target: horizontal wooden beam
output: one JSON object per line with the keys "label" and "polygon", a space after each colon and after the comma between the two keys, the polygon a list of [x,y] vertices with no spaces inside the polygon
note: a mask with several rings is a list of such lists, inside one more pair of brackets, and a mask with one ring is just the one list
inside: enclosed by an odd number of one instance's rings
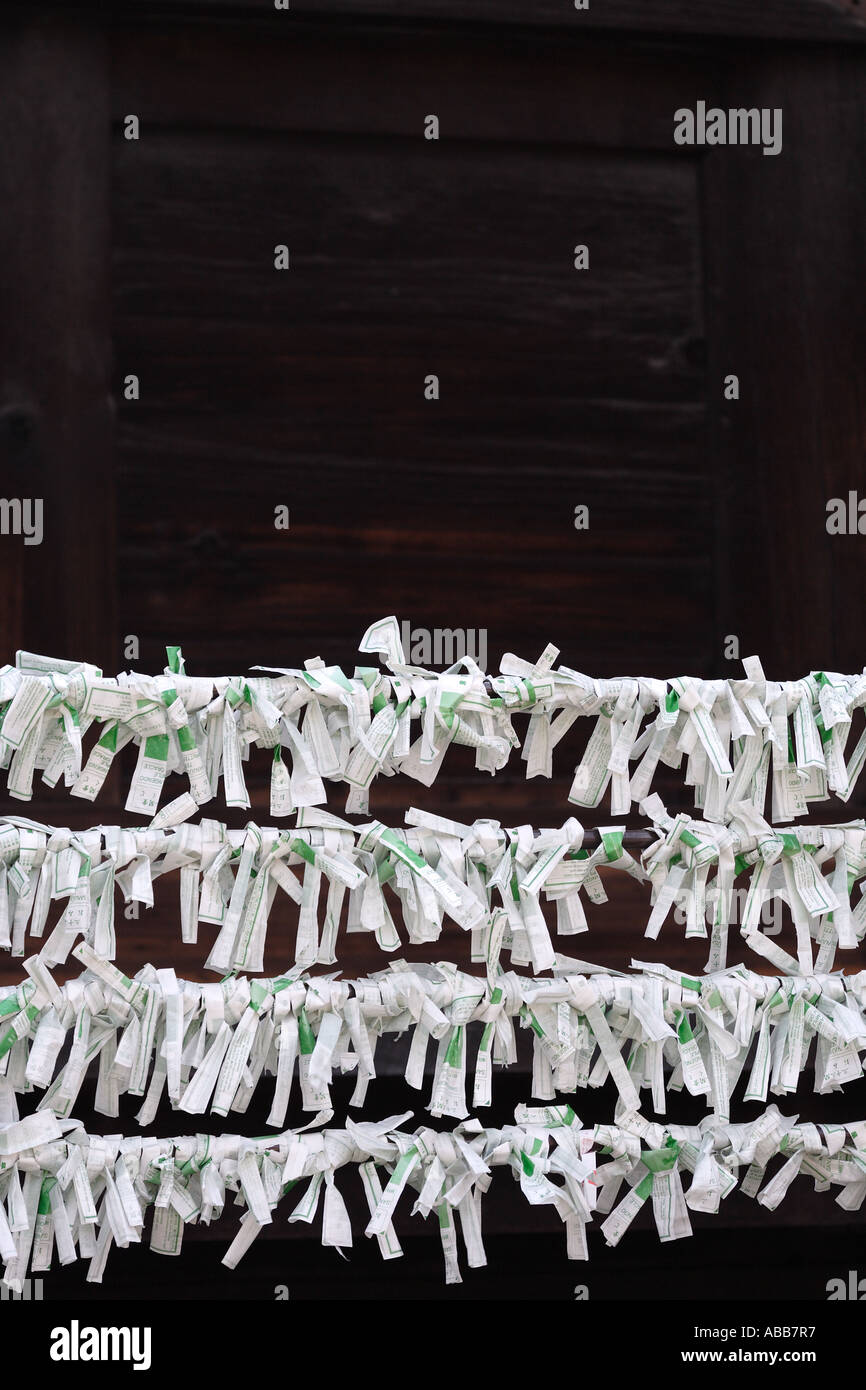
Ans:
{"label": "horizontal wooden beam", "polygon": [[[684,35],[706,35],[799,41],[854,42],[866,41],[866,5],[859,0],[752,0],[716,0],[712,5],[691,0],[656,0],[650,5],[644,0],[588,0],[589,9],[576,10],[570,0],[290,0],[290,10],[276,12],[273,0],[108,0],[98,11],[126,22],[181,20],[192,17],[260,20],[281,25],[307,19],[363,19],[526,27],[574,31],[605,30]],[[65,3],[65,13],[74,7]]]}
{"label": "horizontal wooden beam", "polygon": [[[588,0],[589,9],[576,10],[570,0],[288,0],[288,10],[275,11],[274,0],[106,0],[102,3],[58,0],[43,7],[45,11],[62,8],[64,15],[92,13],[95,19],[134,24],[198,21],[255,22],[271,27],[320,19],[324,21],[363,20],[443,24],[550,29],[575,32],[604,31],[782,40],[800,42],[866,42],[866,0],[745,0],[717,0],[711,5],[689,0],[614,0]],[[17,0],[6,11],[32,7]]]}

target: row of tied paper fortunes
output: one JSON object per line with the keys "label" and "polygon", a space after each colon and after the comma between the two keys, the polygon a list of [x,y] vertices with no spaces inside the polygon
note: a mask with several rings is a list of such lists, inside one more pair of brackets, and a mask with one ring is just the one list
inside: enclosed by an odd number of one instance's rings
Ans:
{"label": "row of tied paper fortunes", "polygon": [[121,1094],[144,1098],[136,1119],[141,1126],[152,1123],[165,1094],[173,1108],[188,1114],[246,1112],[258,1086],[272,1097],[267,1125],[283,1127],[297,1076],[303,1110],[333,1113],[330,1089],[335,1073],[357,1078],[350,1105],[363,1106],[376,1071],[376,1048],[384,1035],[411,1035],[404,1078],[415,1091],[424,1089],[430,1040],[437,1044],[428,1108],[433,1115],[466,1119],[468,1080],[473,1109],[491,1105],[493,1068],[517,1061],[515,1025],[528,1030],[533,1043],[532,1098],[547,1101],[613,1079],[624,1111],[640,1109],[640,1091],[649,1089],[655,1113],[665,1113],[665,1088],[705,1097],[719,1121],[729,1121],[731,1096],[744,1074],[746,1102],[795,1093],[815,1040],[814,1090],[832,1092],[862,1076],[866,1039],[866,971],[846,976],[766,977],[741,967],[695,980],[659,964],[634,963],[644,971],[636,977],[588,971],[584,963],[561,957],[554,979],[539,979],[501,972],[495,979],[472,977],[448,962],[410,966],[404,961],[365,979],[230,976],[218,985],[179,980],[173,970],[145,966],[132,980],[82,943],[73,952],[86,969],[78,978],[59,986],[37,956],[24,963],[29,977],[21,986],[0,989],[0,1069],[15,1094],[45,1089],[38,1108],[71,1115],[90,1064],[99,1061],[94,1110],[117,1118]]}
{"label": "row of tied paper fortunes", "polygon": [[[846,1211],[858,1210],[866,1193],[866,1124],[814,1125],[783,1116],[772,1105],[757,1118],[742,1124],[661,1125],[634,1114],[584,1130],[571,1107],[517,1107],[514,1126],[486,1130],[473,1118],[449,1133],[422,1127],[411,1134],[399,1129],[411,1112],[376,1123],[347,1121],[346,1129],[291,1131],[263,1139],[202,1135],[170,1139],[88,1135],[77,1121],[61,1120],[49,1110],[0,1127],[0,1256],[5,1264],[4,1284],[19,1290],[25,1277],[49,1270],[55,1253],[62,1264],[89,1257],[88,1280],[101,1282],[111,1245],[125,1247],[142,1241],[147,1207],[154,1206],[149,1248],[163,1254],[179,1254],[185,1226],[219,1219],[228,1200],[246,1210],[222,1263],[233,1269],[264,1227],[287,1214],[288,1222],[313,1222],[322,1204],[322,1244],[343,1250],[354,1243],[350,1217],[336,1175],[357,1166],[370,1216],[363,1234],[376,1239],[385,1260],[402,1254],[393,1219],[405,1190],[416,1193],[411,1211],[438,1224],[448,1284],[460,1282],[456,1226],[461,1227],[469,1268],[485,1265],[481,1203],[497,1168],[507,1169],[530,1206],[551,1206],[565,1226],[568,1258],[587,1259],[587,1228],[595,1218],[608,1245],[615,1247],[645,1203],[650,1202],[660,1240],[669,1241],[692,1235],[689,1212],[715,1213],[735,1188],[774,1211],[798,1175],[811,1177],[818,1192],[838,1187],[837,1203]],[[779,1156],[785,1161],[767,1178],[767,1167]]]}
{"label": "row of tied paper fortunes", "polygon": [[[168,647],[168,665],[160,677],[128,672],[109,679],[92,665],[18,651],[15,665],[0,669],[0,768],[6,768],[9,795],[28,800],[37,769],[50,787],[62,780],[75,796],[92,800],[99,794],[117,751],[133,741],[139,749],[125,810],[149,817],[156,815],[168,774],[184,774],[194,803],[204,805],[218,795],[221,779],[225,806],[250,807],[243,766],[252,746],[271,750],[270,815],[327,803],[326,781],[346,783],[346,812],[367,814],[369,789],[376,776],[402,773],[431,786],[451,742],[475,748],[476,767],[493,775],[522,743],[512,723],[515,713],[530,716],[521,751],[528,777],[552,775],[553,749],[578,717],[596,719],[568,796],[575,806],[595,808],[610,788],[610,813],[621,816],[649,793],[658,763],[678,770],[686,757],[685,783],[695,788],[695,805],[711,820],[726,821],[734,804],[747,798],[762,811],[771,781],[773,821],[789,821],[832,793],[847,802],[866,760],[866,733],[848,750],[854,712],[866,703],[866,676],[817,671],[795,681],[767,681],[757,656],[745,659],[742,679],[620,677],[596,680],[564,666],[553,667],[559,650],[549,645],[536,663],[506,653],[495,676],[486,675],[469,656],[441,673],[406,664],[396,617],[371,625],[358,650],[379,655],[386,669],[356,667],[352,677],[314,657],[301,668],[253,667],[267,676],[187,677],[180,648]],[[103,726],[86,756],[83,738],[96,721]]]}
{"label": "row of tied paper fortunes", "polygon": [[[866,894],[852,904],[852,888],[866,876],[866,824],[771,828],[748,802],[739,803],[728,826],[670,815],[655,795],[641,804],[658,836],[637,861],[623,849],[624,827],[602,827],[594,851],[581,850],[583,827],[572,817],[560,829],[504,828],[489,819],[467,825],[412,808],[399,832],[376,822],[356,826],[313,807],[297,813],[296,827],[229,830],[218,821],[134,830],[100,826],[87,831],[54,828],[19,818],[0,821],[0,945],[23,957],[26,937],[42,940],[53,900],[67,903],[39,952],[46,966],[62,964],[80,935],[103,957],[116,958],[115,885],[126,902],[153,906],[155,878],[178,871],[181,940],[195,943],[202,922],[219,928],[206,960],[207,969],[262,971],[270,912],[279,891],[299,906],[293,962],[302,967],[333,964],[344,905],[348,932],[370,932],[384,951],[396,951],[402,941],[388,902],[397,903],[409,944],[438,940],[445,915],[471,934],[471,958],[495,972],[502,951],[538,973],[554,966],[556,955],[540,901],[556,903],[556,932],[569,936],[588,930],[581,891],[595,904],[608,901],[598,869],[616,869],[650,885],[651,904],[644,935],[654,940],[675,906],[685,910],[686,937],[710,937],[709,970],[724,969],[738,877],[745,874],[748,885],[739,928],[748,945],[784,974],[829,974],[837,951],[855,949],[866,931]],[[797,940],[793,956],[760,928],[775,901],[789,905]]]}

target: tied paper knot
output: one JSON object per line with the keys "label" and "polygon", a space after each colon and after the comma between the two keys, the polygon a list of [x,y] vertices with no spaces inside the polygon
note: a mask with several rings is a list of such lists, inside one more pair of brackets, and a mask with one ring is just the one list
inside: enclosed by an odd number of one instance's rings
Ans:
{"label": "tied paper knot", "polygon": [[411,1034],[404,1077],[415,1090],[427,1090],[430,1040],[436,1044],[427,1104],[432,1111],[465,1120],[469,1098],[474,1109],[491,1104],[494,1067],[512,1064],[517,1058],[515,1024],[524,1030],[533,1048],[532,1096],[545,1102],[613,1077],[624,1113],[639,1109],[639,1094],[649,1089],[655,1112],[664,1114],[666,1091],[685,1087],[727,1122],[732,1095],[742,1081],[747,1102],[795,1093],[808,1064],[814,1063],[814,1089],[823,1094],[861,1077],[866,1046],[865,975],[756,975],[743,966],[693,979],[659,963],[632,961],[638,975],[587,974],[564,956],[553,979],[507,973],[473,977],[448,962],[410,967],[398,960],[388,970],[357,981],[299,974],[258,978],[233,976],[215,985],[178,979],[173,971],[144,966],[132,980],[84,942],[72,952],[85,971],[60,986],[37,956],[24,962],[29,978],[20,986],[0,988],[0,1059],[8,1095],[40,1089],[39,1109],[71,1114],[91,1061],[98,1064],[96,1111],[117,1117],[121,1094],[141,1097],[138,1124],[149,1124],[164,1094],[175,1108],[190,1114],[244,1112],[261,1086],[273,1094],[268,1124],[281,1128],[296,1084],[305,1111],[329,1112],[335,1075],[356,1075],[351,1105],[362,1105],[376,1073],[377,1050],[390,1037]]}
{"label": "tied paper knot", "polygon": [[402,1255],[393,1222],[408,1187],[417,1195],[410,1211],[424,1218],[436,1213],[447,1282],[460,1282],[457,1229],[461,1227],[470,1268],[485,1264],[481,1205],[498,1169],[508,1169],[519,1197],[532,1205],[550,1205],[565,1225],[568,1258],[588,1258],[587,1230],[597,1218],[606,1243],[616,1245],[648,1200],[662,1241],[690,1236],[689,1209],[714,1214],[736,1187],[771,1211],[782,1201],[797,1177],[811,1177],[818,1191],[838,1189],[837,1201],[846,1211],[858,1210],[866,1194],[866,1125],[811,1125],[781,1115],[774,1105],[748,1122],[661,1126],[629,1111],[620,1122],[583,1129],[571,1106],[517,1106],[514,1125],[487,1130],[473,1119],[444,1134],[423,1126],[412,1135],[401,1128],[410,1113],[375,1122],[348,1122],[345,1129],[288,1130],[268,1140],[201,1134],[170,1139],[89,1135],[80,1124],[46,1110],[0,1126],[0,1250],[6,1286],[20,1292],[24,1278],[49,1271],[55,1250],[61,1263],[89,1259],[88,1280],[101,1282],[111,1248],[142,1242],[151,1208],[149,1243],[157,1253],[179,1254],[186,1226],[219,1219],[231,1192],[244,1214],[222,1263],[234,1269],[261,1230],[290,1208],[288,1220],[312,1223],[321,1211],[321,1241],[341,1251],[353,1243],[350,1215],[341,1190],[357,1170],[370,1213],[364,1235],[377,1240],[384,1259]]}
{"label": "tied paper knot", "polygon": [[[95,800],[115,758],[129,742],[139,750],[125,809],[148,818],[182,816],[223,794],[225,806],[250,806],[243,766],[253,749],[262,749],[271,762],[271,815],[326,804],[328,781],[346,784],[346,812],[365,815],[373,778],[401,773],[431,786],[452,743],[474,748],[476,769],[494,774],[518,748],[528,777],[552,776],[555,747],[580,716],[595,720],[569,796],[575,805],[597,806],[610,786],[612,815],[625,814],[649,793],[658,763],[684,771],[685,784],[695,787],[695,804],[711,821],[728,822],[731,805],[745,798],[761,809],[771,789],[773,822],[785,822],[804,814],[813,800],[849,800],[866,760],[866,733],[849,749],[854,711],[866,704],[865,675],[819,671],[785,682],[767,680],[757,656],[743,659],[744,676],[725,679],[621,677],[595,679],[556,663],[560,651],[551,645],[533,662],[506,652],[498,674],[487,674],[468,653],[440,672],[407,662],[396,616],[371,624],[358,650],[379,657],[386,670],[356,665],[350,674],[315,657],[296,668],[256,666],[251,676],[188,677],[181,648],[167,647],[167,666],[157,677],[129,671],[111,679],[92,665],[18,651],[14,666],[0,668],[0,761],[11,797],[30,799],[36,769],[48,787],[62,782],[74,796]],[[161,808],[163,789],[176,774],[189,788]],[[513,722],[528,719],[523,742]]]}
{"label": "tied paper knot", "polygon": [[[787,974],[830,973],[837,948],[854,949],[866,930],[866,894],[852,906],[851,889],[864,873],[864,822],[853,822],[845,826],[770,827],[749,801],[737,802],[728,827],[668,815],[657,796],[642,802],[643,812],[652,818],[659,838],[640,858],[651,882],[653,903],[646,934],[655,939],[675,902],[685,906],[688,936],[707,936],[707,917],[713,922],[708,970],[724,969],[728,926],[733,916],[734,879],[750,869],[748,886],[741,890],[740,931],[749,946]],[[779,900],[790,907],[796,941],[796,957],[761,930],[768,907],[775,912]]]}
{"label": "tied paper knot", "polygon": [[261,969],[271,909],[279,891],[299,906],[294,946],[296,965],[333,964],[343,905],[348,896],[348,929],[371,932],[384,951],[395,951],[401,942],[391,905],[397,903],[409,940],[414,944],[437,939],[446,914],[472,936],[472,956],[495,972],[503,946],[543,970],[555,960],[539,897],[556,902],[560,930],[582,930],[581,887],[598,902],[606,899],[594,866],[599,861],[640,876],[639,865],[621,850],[621,828],[605,829],[603,846],[591,856],[569,855],[569,847],[581,842],[583,828],[571,818],[561,830],[534,833],[530,827],[483,833],[484,855],[473,828],[410,809],[405,830],[398,832],[375,822],[356,827],[312,808],[298,813],[298,826],[289,832],[250,824],[236,832],[215,821],[131,831],[110,827],[75,833],[0,821],[0,944],[23,956],[26,933],[42,939],[52,901],[66,902],[62,916],[42,944],[41,958],[48,967],[63,963],[79,936],[110,960],[116,955],[114,888],[120,888],[129,917],[154,905],[154,883],[165,874],[179,872],[181,934],[184,942],[194,943],[203,924],[219,928],[205,966],[223,975],[233,970]]}
{"label": "tied paper knot", "polygon": [[[707,971],[725,969],[728,927],[739,916],[741,935],[782,974],[829,974],[837,951],[854,949],[866,933],[866,824],[771,828],[748,802],[739,802],[728,826],[668,814],[657,796],[642,802],[658,839],[636,860],[623,849],[623,827],[602,825],[595,850],[573,849],[583,838],[583,828],[572,818],[559,830],[501,829],[486,821],[477,829],[411,808],[401,832],[374,822],[356,827],[312,807],[298,813],[298,826],[284,831],[249,823],[241,832],[215,822],[131,831],[106,826],[82,833],[0,821],[0,942],[23,957],[27,932],[41,942],[40,960],[48,967],[64,963],[79,937],[109,960],[116,955],[115,887],[128,905],[152,907],[157,878],[178,871],[182,940],[195,943],[201,926],[218,928],[205,965],[219,974],[262,968],[272,909],[283,893],[299,907],[294,938],[294,966],[333,965],[344,904],[349,930],[370,932],[386,953],[399,949],[400,919],[412,945],[438,939],[446,915],[471,935],[471,957],[495,976],[503,950],[538,973],[556,966],[557,957],[541,898],[555,905],[557,932],[571,935],[588,929],[581,894],[600,905],[608,899],[599,869],[621,871],[651,886],[645,934],[656,940],[672,910],[685,913],[686,936],[711,937]],[[793,955],[763,929],[783,902],[791,910],[797,954]],[[52,903],[61,904],[61,916],[45,935]]]}

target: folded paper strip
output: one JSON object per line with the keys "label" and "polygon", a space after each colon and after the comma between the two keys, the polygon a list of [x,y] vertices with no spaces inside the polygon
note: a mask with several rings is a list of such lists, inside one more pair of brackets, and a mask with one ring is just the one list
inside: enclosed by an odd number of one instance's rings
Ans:
{"label": "folded paper strip", "polygon": [[[132,829],[103,826],[81,831],[47,826],[18,817],[0,821],[0,946],[23,958],[28,941],[41,940],[40,958],[49,968],[64,963],[80,936],[107,960],[117,956],[116,888],[126,903],[153,907],[155,881],[177,872],[181,940],[196,943],[201,926],[217,929],[204,965],[215,972],[262,971],[272,909],[284,894],[299,908],[293,929],[280,926],[279,949],[295,966],[334,965],[339,930],[369,933],[386,954],[401,948],[400,924],[409,945],[438,940],[446,917],[471,935],[471,959],[495,972],[503,951],[538,974],[554,966],[556,953],[542,903],[554,903],[556,936],[572,936],[588,929],[583,897],[598,905],[608,901],[602,873],[615,870],[649,886],[644,934],[653,941],[672,912],[685,917],[685,936],[709,938],[708,970],[725,969],[730,925],[738,914],[741,936],[778,972],[806,976],[831,972],[837,952],[856,949],[866,931],[866,823],[769,827],[750,802],[739,802],[728,825],[669,814],[653,794],[641,804],[656,836],[637,861],[624,847],[624,826],[600,827],[596,848],[582,849],[583,827],[572,817],[560,829],[504,828],[491,819],[464,824],[412,808],[399,830],[372,821],[358,826],[313,807],[298,812],[294,828],[248,826],[235,832],[216,820]],[[790,910],[796,954],[787,951],[764,926],[783,902]],[[45,934],[53,902],[66,904],[54,926]]]}
{"label": "folded paper strip", "polygon": [[[450,743],[472,747],[478,769],[494,775],[518,748],[528,777],[552,775],[554,749],[577,718],[594,719],[568,798],[577,807],[596,808],[609,790],[611,814],[624,815],[650,792],[657,767],[684,768],[684,783],[694,788],[695,806],[713,821],[727,822],[735,803],[748,799],[761,811],[771,786],[773,821],[786,821],[806,814],[810,804],[833,795],[847,802],[866,761],[866,732],[848,749],[855,712],[866,704],[866,671],[852,675],[820,671],[786,683],[766,679],[758,657],[745,658],[743,676],[706,680],[694,676],[593,678],[554,663],[560,652],[550,645],[536,662],[505,654],[498,674],[489,675],[468,655],[441,672],[406,663],[395,616],[371,625],[358,650],[381,657],[382,667],[355,667],[351,675],[314,657],[298,668],[254,667],[265,675],[188,677],[180,648],[169,647],[166,671],[156,676],[127,672],[110,679],[92,665],[18,651],[15,666],[0,667],[0,758],[10,796],[29,800],[36,770],[49,787],[62,781],[75,797],[97,798],[116,754],[129,742],[139,750],[124,809],[150,818],[157,813],[168,774],[182,774],[194,805],[205,805],[221,794],[226,807],[250,807],[243,767],[252,747],[267,750],[271,769],[271,816],[327,803],[326,781],[346,784],[346,812],[367,814],[369,789],[376,776],[402,773],[428,786],[436,779]],[[516,715],[529,716],[522,744],[513,722]],[[100,726],[86,753],[84,740],[96,723]]]}
{"label": "folded paper strip", "polygon": [[94,1110],[117,1118],[122,1094],[142,1098],[137,1123],[152,1124],[161,1100],[188,1114],[246,1112],[256,1091],[270,1098],[269,1126],[282,1127],[294,1091],[305,1111],[332,1113],[331,1088],[336,1074],[356,1078],[350,1106],[364,1105],[383,1041],[408,1035],[404,1080],[417,1092],[427,1087],[430,1043],[437,1045],[426,1105],[433,1115],[461,1118],[492,1103],[493,1069],[517,1061],[517,1028],[526,1030],[533,1046],[532,1098],[548,1102],[612,1080],[619,1095],[618,1112],[638,1110],[645,1091],[656,1114],[665,1114],[667,1092],[686,1091],[704,1099],[719,1121],[730,1120],[731,1098],[742,1079],[744,1101],[795,1093],[811,1060],[816,1093],[835,1091],[862,1076],[866,1037],[866,971],[844,976],[763,976],[741,966],[695,979],[660,964],[635,962],[639,975],[607,974],[560,955],[553,978],[534,978],[503,971],[487,978],[470,975],[450,963],[408,965],[401,961],[363,980],[295,973],[267,979],[231,975],[217,985],[180,980],[173,970],[146,966],[132,980],[82,942],[73,953],[86,968],[78,978],[58,986],[37,956],[25,963],[29,979],[22,985],[0,989],[0,1069],[12,1094],[44,1090],[37,1108],[68,1117],[76,1106],[89,1064],[99,1062]]}
{"label": "folded paper strip", "polygon": [[[459,1282],[458,1227],[470,1268],[485,1265],[481,1204],[497,1169],[507,1170],[529,1204],[551,1206],[564,1225],[569,1258],[586,1259],[591,1224],[614,1246],[646,1204],[663,1242],[691,1235],[690,1211],[714,1213],[735,1189],[772,1211],[800,1175],[853,1212],[866,1198],[866,1124],[803,1124],[766,1100],[794,1094],[811,1064],[815,1092],[837,1091],[862,1076],[866,1039],[866,973],[833,974],[836,952],[856,949],[866,930],[866,822],[791,826],[830,793],[846,803],[866,762],[866,732],[849,748],[857,710],[866,705],[866,675],[813,672],[793,682],[768,681],[756,656],[744,660],[742,677],[593,678],[561,665],[552,645],[534,662],[506,653],[495,676],[467,656],[438,673],[407,662],[396,617],[372,624],[359,649],[381,663],[346,672],[315,657],[299,668],[256,667],[250,676],[188,677],[180,648],[170,647],[163,674],[105,676],[95,666],[22,652],[0,671],[0,762],[12,798],[30,800],[34,777],[94,802],[125,745],[138,749],[124,808],[147,825],[69,830],[14,816],[0,821],[0,945],[24,960],[25,981],[0,990],[0,1250],[6,1286],[80,1258],[99,1282],[111,1247],[142,1242],[150,1206],[150,1249],[177,1255],[187,1226],[219,1220],[228,1201],[244,1211],[223,1263],[233,1268],[266,1224],[322,1220],[322,1244],[344,1250],[354,1241],[344,1190],[359,1179],[369,1215],[364,1231],[388,1260],[402,1254],[394,1222],[407,1208],[438,1226],[448,1283]],[[328,781],[348,787],[345,814],[368,817],[373,779],[400,773],[431,786],[452,743],[474,749],[477,769],[496,774],[518,749],[529,777],[553,775],[554,749],[580,717],[592,719],[568,802],[625,817],[636,804],[653,832],[639,860],[624,848],[624,826],[602,826],[591,850],[575,817],[556,829],[460,822],[411,808],[402,827],[351,823],[326,809]],[[588,930],[584,902],[605,903],[604,878],[615,869],[646,886],[645,936],[654,941],[672,912],[710,945],[705,974],[692,978],[658,963],[631,961],[636,974],[613,973],[556,951],[542,903],[555,904],[555,934],[570,937]],[[131,979],[117,968],[116,900],[152,908],[156,880],[177,871],[181,940],[215,929],[205,966],[223,978],[202,984],[148,964]],[[138,1125],[151,1125],[163,1097],[179,1115],[244,1113],[260,1087],[270,1090],[270,1137],[93,1135],[71,1116],[91,1062],[97,1067],[96,1112],[117,1118],[121,1095],[142,1097]],[[365,1104],[383,1039],[409,1035],[404,1077],[433,1115],[459,1121],[452,1131],[401,1128],[412,1113],[330,1127],[334,1078],[354,1075],[353,1107]],[[400,959],[361,980],[310,972],[335,964],[339,930],[370,932],[383,952],[438,940],[446,918],[470,935],[474,974],[449,962],[411,965]],[[513,1125],[487,1129],[468,1110],[491,1105],[494,1067],[515,1062],[520,1028],[533,1048],[532,1105],[518,1105]],[[294,826],[229,828],[216,819],[189,820],[210,803],[250,808],[244,765],[261,749],[270,767],[270,815]],[[583,1126],[567,1098],[611,1080],[616,1092],[614,1123]],[[685,1089],[708,1107],[699,1125],[666,1124],[641,1114],[641,1093],[664,1116],[667,1094]],[[651,787],[660,765],[682,772],[702,818],[670,813]],[[725,964],[733,921],[773,975]],[[766,911],[784,902],[792,918],[793,954],[767,928]],[[299,908],[292,930],[269,923],[279,893]],[[742,1082],[742,1100],[767,1107],[742,1123],[731,1122],[731,1097]],[[261,976],[266,943],[292,962],[280,975]],[[290,1103],[299,1096],[308,1125],[284,1129]],[[51,972],[72,956],[84,969],[63,984]],[[43,1092],[34,1112],[19,1118],[17,1096]]]}
{"label": "folded paper strip", "polygon": [[460,1224],[469,1268],[485,1265],[481,1203],[497,1169],[506,1169],[529,1205],[551,1206],[565,1227],[568,1258],[588,1258],[587,1230],[596,1221],[608,1246],[617,1245],[644,1204],[649,1203],[662,1242],[692,1235],[689,1212],[716,1213],[735,1189],[773,1211],[798,1176],[811,1177],[818,1192],[839,1188],[836,1201],[846,1211],[858,1210],[866,1194],[866,1125],[813,1125],[782,1116],[774,1105],[744,1124],[659,1125],[632,1113],[613,1123],[584,1128],[571,1106],[554,1107],[517,1107],[514,1124],[487,1130],[474,1118],[445,1133],[421,1126],[411,1134],[399,1128],[411,1115],[392,1116],[378,1123],[348,1121],[343,1129],[309,1128],[264,1139],[202,1135],[167,1139],[90,1135],[79,1124],[46,1111],[0,1126],[0,1255],[5,1263],[4,1284],[19,1289],[23,1279],[78,1258],[89,1259],[88,1280],[101,1281],[112,1245],[124,1247],[143,1241],[147,1209],[153,1207],[149,1247],[160,1254],[179,1254],[185,1226],[218,1220],[228,1202],[245,1209],[223,1263],[234,1269],[263,1227],[280,1220],[311,1223],[322,1207],[322,1244],[342,1249],[352,1246],[354,1236],[343,1192],[359,1179],[370,1214],[363,1235],[376,1239],[385,1260],[403,1254],[393,1221],[406,1191],[415,1193],[412,1215],[434,1216],[441,1237],[447,1283],[461,1282],[456,1233]]}

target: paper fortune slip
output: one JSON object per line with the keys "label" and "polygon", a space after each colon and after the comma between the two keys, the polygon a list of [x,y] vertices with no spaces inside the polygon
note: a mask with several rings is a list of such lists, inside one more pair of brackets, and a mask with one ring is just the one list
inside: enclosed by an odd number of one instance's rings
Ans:
{"label": "paper fortune slip", "polygon": [[[322,1128],[327,1111],[305,1128],[262,1139],[207,1134],[171,1139],[91,1135],[77,1121],[61,1119],[48,1111],[0,1126],[0,1253],[5,1264],[4,1285],[20,1291],[23,1279],[77,1259],[89,1260],[87,1280],[101,1282],[112,1247],[148,1242],[157,1254],[179,1255],[186,1226],[217,1220],[228,1204],[242,1209],[238,1230],[222,1260],[234,1269],[261,1230],[276,1219],[310,1223],[320,1215],[322,1244],[349,1249],[358,1236],[376,1240],[384,1260],[403,1254],[394,1224],[402,1213],[433,1217],[441,1239],[446,1283],[461,1282],[456,1229],[461,1228],[469,1268],[484,1267],[483,1198],[499,1169],[510,1173],[516,1200],[552,1207],[564,1226],[568,1258],[588,1258],[587,1229],[596,1222],[608,1246],[618,1245],[641,1208],[648,1203],[662,1242],[691,1236],[690,1211],[715,1214],[735,1189],[770,1210],[776,1209],[798,1176],[811,1178],[819,1191],[838,1189],[837,1203],[847,1210],[858,1210],[866,1193],[866,1132],[861,1122],[817,1126],[782,1116],[773,1104],[747,1123],[706,1126],[662,1125],[625,1112],[616,1123],[583,1128],[571,1106],[520,1106],[513,1125],[491,1130],[472,1118],[450,1131],[402,1130],[409,1113],[379,1121],[347,1122],[345,1129]],[[354,1232],[341,1189],[347,1167],[358,1170],[370,1215],[365,1228]]]}
{"label": "paper fortune slip", "polygon": [[518,749],[528,777],[551,776],[556,747],[578,719],[591,720],[568,798],[576,807],[597,808],[608,794],[611,814],[622,816],[649,794],[658,764],[683,772],[683,784],[694,788],[695,807],[711,820],[727,824],[737,803],[748,799],[761,813],[770,792],[773,821],[787,821],[806,814],[811,803],[833,796],[848,801],[866,761],[866,732],[850,747],[854,712],[866,704],[866,675],[818,671],[791,682],[768,681],[757,656],[743,660],[743,676],[708,680],[695,676],[593,678],[555,662],[560,652],[550,644],[535,662],[505,653],[496,674],[484,672],[469,655],[438,671],[407,663],[396,616],[374,623],[361,640],[360,651],[378,657],[382,666],[340,668],[313,657],[297,668],[255,666],[249,676],[189,676],[179,647],[167,647],[168,663],[159,676],[128,672],[109,678],[92,665],[19,651],[14,666],[0,667],[0,769],[6,769],[8,795],[28,801],[36,772],[51,788],[62,782],[76,798],[97,799],[117,753],[131,742],[138,752],[126,798],[126,811],[150,818],[182,791],[199,807],[221,798],[225,806],[250,807],[244,769],[254,749],[270,772],[271,816],[326,803],[328,781],[346,785],[345,811],[365,815],[374,778],[399,772],[429,787],[438,776],[451,743],[474,749],[476,769],[495,775]]}

